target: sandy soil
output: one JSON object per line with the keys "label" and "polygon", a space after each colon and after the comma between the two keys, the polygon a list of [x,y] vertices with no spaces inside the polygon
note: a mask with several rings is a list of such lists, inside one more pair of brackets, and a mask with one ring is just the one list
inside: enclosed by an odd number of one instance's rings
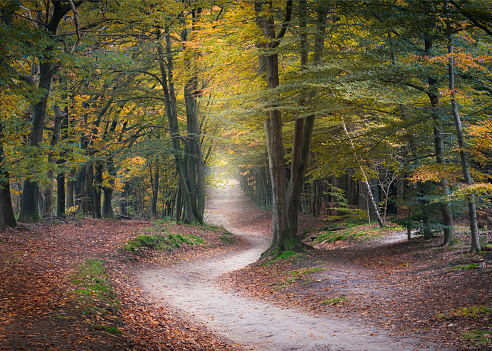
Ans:
{"label": "sandy soil", "polygon": [[[223,188],[211,190],[207,201],[207,223],[222,225],[236,236],[240,236],[248,245],[242,250],[206,259],[181,262],[171,266],[142,269],[140,276],[140,280],[145,290],[159,300],[176,308],[192,319],[205,324],[208,328],[247,350],[436,350],[434,345],[424,345],[416,338],[396,338],[385,331],[354,320],[312,314],[271,304],[254,298],[244,296],[238,291],[224,290],[218,282],[220,276],[243,267],[257,260],[269,245],[271,232],[270,228],[271,220],[268,212],[260,210],[248,200],[236,184],[231,183]],[[390,240],[405,239],[396,236]]]}

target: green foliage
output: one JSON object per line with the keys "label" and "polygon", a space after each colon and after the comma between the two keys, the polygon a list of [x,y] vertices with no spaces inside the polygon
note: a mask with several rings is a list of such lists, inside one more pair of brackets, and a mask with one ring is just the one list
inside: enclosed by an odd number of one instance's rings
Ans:
{"label": "green foliage", "polygon": [[235,236],[231,233],[226,231],[225,230],[224,235],[223,235],[218,238],[226,243],[232,243],[236,241]]}
{"label": "green foliage", "polygon": [[453,270],[464,270],[477,269],[479,266],[479,264],[473,263],[472,264],[464,265],[458,265],[453,268]]}
{"label": "green foliage", "polygon": [[320,302],[323,305],[334,305],[343,301],[347,301],[348,299],[348,297],[343,295],[341,296],[335,297],[327,299],[324,300]]}
{"label": "green foliage", "polygon": [[292,272],[290,277],[284,279],[280,282],[278,284],[276,289],[279,290],[285,288],[289,286],[296,281],[309,279],[311,278],[305,278],[308,274],[323,270],[325,269],[323,268],[317,267],[313,267],[313,268],[297,270]]}
{"label": "green foliage", "polygon": [[105,271],[103,263],[98,259],[86,259],[75,271],[71,276],[73,284],[77,287],[73,292],[76,301],[81,307],[82,313],[91,315],[104,314],[105,310],[108,306],[115,309],[119,308],[119,301],[116,294],[111,287],[108,277],[104,272]]}
{"label": "green foliage", "polygon": [[184,234],[186,235],[169,233],[166,235],[151,235],[141,234],[136,237],[125,244],[122,249],[138,254],[143,252],[148,249],[163,250],[167,250],[171,251],[175,248],[180,248],[181,244],[198,245],[204,242],[204,239],[191,234]]}
{"label": "green foliage", "polygon": [[483,330],[475,329],[464,332],[461,333],[461,336],[466,339],[467,339],[475,345],[480,346],[492,345],[492,325],[489,325],[487,330]]}
{"label": "green foliage", "polygon": [[347,221],[348,223],[352,223],[361,224],[367,221],[368,217],[367,212],[358,208],[354,208],[350,206],[346,197],[343,189],[330,185],[328,192],[325,194],[333,198],[335,203],[333,207],[330,207],[330,212],[334,211],[338,214],[334,215],[328,215],[327,218],[330,221]]}
{"label": "green foliage", "polygon": [[297,257],[297,259],[301,259],[305,255],[302,253],[291,251],[285,251],[280,254],[281,255],[276,256],[276,252],[273,253],[274,258],[271,260],[261,265],[266,266],[273,264],[275,261],[280,260],[289,259],[287,260],[295,261]]}
{"label": "green foliage", "polygon": [[117,328],[113,327],[111,327],[103,325],[92,325],[93,328],[98,330],[102,330],[107,332],[111,334],[122,334],[123,332]]}
{"label": "green foliage", "polygon": [[349,228],[340,230],[330,231],[322,233],[316,238],[313,241],[314,244],[317,244],[325,242],[329,243],[339,241],[349,240],[356,241],[365,241],[365,240],[383,235],[387,229],[383,228],[376,227],[371,229],[368,229],[363,226],[356,226]]}

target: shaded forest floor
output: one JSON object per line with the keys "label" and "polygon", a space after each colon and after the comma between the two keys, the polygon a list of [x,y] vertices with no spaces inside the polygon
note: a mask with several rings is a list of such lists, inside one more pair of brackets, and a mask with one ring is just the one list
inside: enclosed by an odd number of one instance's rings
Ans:
{"label": "shaded forest floor", "polygon": [[[114,221],[85,219],[56,225],[28,225],[0,231],[0,349],[23,350],[111,350],[234,350],[235,346],[209,332],[202,326],[185,319],[170,308],[155,304],[139,288],[136,271],[143,265],[159,265],[192,258],[213,256],[225,251],[239,250],[244,244],[226,232],[213,227],[195,227],[138,221]],[[393,334],[430,338],[439,345],[468,350],[490,349],[492,326],[492,254],[487,252],[471,256],[460,244],[446,248],[439,248],[440,238],[424,242],[420,239],[384,245],[381,238],[363,241],[361,236],[328,243],[317,243],[311,252],[271,262],[259,262],[224,278],[223,283],[229,288],[276,303],[296,306],[314,314],[326,314],[359,320],[391,330]],[[188,238],[202,238],[203,242],[193,245],[183,242],[171,252],[149,250],[136,254],[121,248],[140,233],[152,234],[173,233]],[[326,225],[320,219],[305,217],[301,222],[302,230],[309,232],[308,242],[327,231],[318,229]],[[462,243],[468,242],[463,234],[459,234]]]}
{"label": "shaded forest floor", "polygon": [[[145,295],[139,290],[136,270],[143,264],[149,265],[217,254],[231,246],[238,247],[237,243],[221,240],[224,234],[221,230],[180,225],[153,225],[145,221],[116,221],[85,219],[65,224],[49,225],[25,225],[0,231],[0,349],[5,350],[202,350],[233,350],[234,348],[202,327],[184,319],[170,309],[150,303]],[[135,254],[121,248],[140,233],[151,234],[179,233],[184,237],[200,237],[204,240],[201,245],[181,244],[172,251],[152,251]]]}
{"label": "shaded forest floor", "polygon": [[[333,231],[312,229],[320,224],[314,220],[312,226],[305,222],[304,227],[310,228],[305,242],[314,248],[306,253],[271,261],[265,259],[229,275],[223,282],[226,287],[240,290],[246,294],[286,306],[294,306],[316,315],[323,314],[366,323],[389,331],[396,337],[417,337],[422,340],[433,342],[443,348],[466,350],[492,350],[492,252],[487,251],[474,255],[470,254],[466,229],[458,230],[456,245],[444,248],[440,246],[443,239],[439,237],[426,241],[418,237],[406,242],[405,231],[364,226]],[[333,241],[315,240],[323,235]]]}

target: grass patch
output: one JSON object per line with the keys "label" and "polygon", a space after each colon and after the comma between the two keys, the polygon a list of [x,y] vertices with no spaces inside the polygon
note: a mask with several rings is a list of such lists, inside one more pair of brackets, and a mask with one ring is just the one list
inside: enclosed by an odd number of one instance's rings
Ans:
{"label": "grass patch", "polygon": [[123,334],[123,332],[117,328],[104,325],[94,325],[91,327],[97,330],[102,330],[112,334]]}
{"label": "grass patch", "polygon": [[271,260],[265,263],[261,264],[261,266],[266,266],[270,265],[279,260],[289,259],[289,260],[293,262],[297,260],[301,260],[305,255],[305,254],[297,252],[291,251],[285,251],[280,254],[281,255],[275,257]]}
{"label": "grass patch", "polygon": [[476,318],[484,316],[492,315],[492,308],[491,306],[479,305],[474,305],[472,306],[467,307],[463,307],[453,310],[452,312],[447,315],[440,315],[440,317],[450,318],[461,317],[467,317]]}
{"label": "grass patch", "polygon": [[279,290],[285,288],[289,286],[293,283],[297,281],[302,280],[309,279],[308,274],[316,272],[322,270],[324,270],[324,268],[314,267],[313,268],[297,270],[292,272],[291,271],[291,276],[290,276],[278,283],[278,285],[276,289]]}
{"label": "grass patch", "polygon": [[179,234],[168,233],[167,235],[153,235],[141,234],[136,237],[125,244],[122,248],[124,250],[130,251],[137,254],[149,249],[160,250],[167,250],[171,251],[175,248],[180,248],[181,244],[198,245],[204,242],[204,239],[194,235],[190,234],[183,235]]}
{"label": "grass patch", "polygon": [[461,333],[461,336],[476,346],[484,346],[491,345],[492,343],[492,325],[489,325],[487,330],[482,330],[476,329]]}
{"label": "grass patch", "polygon": [[71,276],[72,282],[76,287],[72,293],[77,305],[83,315],[103,315],[119,309],[119,301],[110,284],[108,277],[105,273],[104,265],[99,259],[86,259],[76,270]]}
{"label": "grass patch", "polygon": [[227,231],[224,231],[223,235],[219,237],[219,239],[226,243],[231,243],[235,242],[235,236],[231,233]]}
{"label": "grass patch", "polygon": [[477,269],[479,266],[479,264],[473,263],[474,264],[462,265],[458,265],[453,268],[453,270],[464,270]]}
{"label": "grass patch", "polygon": [[324,305],[334,305],[339,303],[343,301],[347,301],[348,299],[349,298],[343,295],[341,296],[340,296],[328,299],[321,301],[321,304]]}

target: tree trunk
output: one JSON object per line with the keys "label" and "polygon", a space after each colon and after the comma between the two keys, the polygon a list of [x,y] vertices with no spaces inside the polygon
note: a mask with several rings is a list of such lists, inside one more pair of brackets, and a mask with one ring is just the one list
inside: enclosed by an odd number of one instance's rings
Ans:
{"label": "tree trunk", "polygon": [[61,218],[65,218],[65,214],[66,210],[65,205],[65,173],[58,173],[56,178],[57,184],[57,217]]}
{"label": "tree trunk", "polygon": [[[43,140],[46,111],[52,79],[57,70],[52,54],[53,47],[47,46],[39,58],[39,78],[38,91],[42,94],[39,101],[35,104],[31,106],[32,116],[32,125],[29,137],[29,146],[35,149],[39,147]],[[38,204],[38,200],[40,193],[38,184],[28,179],[24,181],[24,186],[21,198],[21,208],[19,216],[19,222],[36,222],[41,221]],[[72,10],[71,5],[60,2],[53,2],[53,10],[49,18],[44,25],[44,27],[49,35],[54,36],[60,22],[67,13]],[[75,6],[79,6],[82,2],[75,4]]]}
{"label": "tree trunk", "polygon": [[0,123],[0,228],[9,227],[16,227],[17,225],[14,214],[12,204],[11,196],[10,192],[9,173],[3,166],[4,164],[4,150],[2,140],[4,136],[3,129],[3,125],[4,124]]}
{"label": "tree trunk", "polygon": [[85,194],[82,207],[83,213],[90,216],[95,217],[95,208],[94,185],[94,164],[90,161],[85,167],[85,171],[84,186]]}
{"label": "tree trunk", "polygon": [[[44,92],[39,101],[31,107],[32,117],[32,125],[29,137],[29,146],[31,147],[38,148],[43,140],[43,133],[44,129],[47,104],[51,82],[54,72],[54,63],[49,61],[40,63],[39,68],[39,90]],[[37,183],[29,179],[25,180],[21,200],[21,209],[19,217],[19,222],[37,222],[41,220],[38,204],[39,188]]]}
{"label": "tree trunk", "polygon": [[[444,155],[444,141],[441,130],[442,128],[442,124],[440,120],[440,104],[437,80],[431,77],[428,78],[429,88],[428,94],[432,108],[432,115],[434,123],[434,138],[436,163],[441,164],[445,164]],[[447,246],[451,244],[455,241],[455,236],[454,223],[450,203],[447,201],[440,204],[442,217],[444,238],[443,246]],[[446,197],[450,192],[447,179],[443,179],[440,184]],[[429,52],[433,45],[431,39],[425,39],[425,51]]]}
{"label": "tree trunk", "polygon": [[95,166],[94,187],[94,216],[97,218],[102,218],[101,204],[102,196],[103,171],[104,167],[103,163],[101,162],[96,162]]}
{"label": "tree trunk", "polygon": [[75,173],[75,169],[72,169],[68,175],[66,191],[66,207],[69,209],[75,206],[74,197],[74,186],[75,184],[74,179]]}
{"label": "tree trunk", "polygon": [[[268,118],[264,120],[264,126],[269,157],[269,165],[272,187],[272,216],[273,238],[270,250],[274,253],[279,254],[285,251],[295,251],[301,249],[301,243],[295,232],[290,228],[287,216],[286,187],[284,156],[284,150],[282,136],[282,125],[281,112],[276,104],[272,103],[270,106],[270,110]],[[292,1],[287,1],[286,19],[278,36],[276,35],[273,17],[267,17],[260,15],[263,5],[263,1],[255,1],[255,7],[257,14],[257,22],[269,42],[262,43],[266,50],[264,59],[260,59],[260,64],[266,60],[267,85],[269,90],[273,93],[279,84],[279,77],[278,54],[275,50],[279,43],[279,41],[285,34],[290,19],[292,7]],[[270,7],[272,6],[271,2],[267,2]]]}
{"label": "tree trunk", "polygon": [[[54,170],[50,167],[56,163],[55,159],[53,155],[53,151],[50,151],[48,157],[48,165],[50,168],[47,175],[49,180],[49,184],[46,188],[44,192],[44,203],[43,207],[44,211],[44,216],[51,216],[53,211],[53,195],[54,175],[55,177]],[[54,105],[54,113],[55,117],[50,145],[52,147],[56,146],[60,140],[62,123],[64,119],[65,115],[64,114],[58,105]]]}
{"label": "tree trunk", "polygon": [[[362,179],[364,185],[366,189],[372,210],[373,210],[377,220],[380,227],[383,228],[385,225],[380,215],[378,205],[375,200],[371,187],[369,180],[363,168],[359,156],[355,155],[359,163],[359,167],[363,178]],[[355,153],[355,147],[349,134],[345,123],[342,117],[342,125],[348,140],[351,147]]]}
{"label": "tree trunk", "polygon": [[[448,67],[449,71],[449,88],[451,92],[451,107],[455,125],[460,156],[462,169],[466,184],[470,186],[472,182],[467,159],[465,152],[465,147],[461,120],[457,106],[455,87],[454,59],[453,56],[453,39],[451,31],[448,36],[448,53],[450,54]],[[471,235],[471,252],[474,253],[481,250],[479,239],[477,220],[475,199],[473,194],[471,194],[468,200],[469,215],[469,219]]]}
{"label": "tree trunk", "polygon": [[150,168],[151,176],[152,193],[151,212],[151,216],[154,218],[158,217],[157,216],[157,205],[159,189],[159,166],[156,161],[156,164],[154,172],[154,176],[152,178],[152,168]]}
{"label": "tree trunk", "polygon": [[[166,41],[167,73],[164,63],[164,58],[163,49],[160,40],[157,46],[158,59],[160,69],[162,86],[164,98],[164,103],[168,120],[169,128],[173,151],[174,158],[180,186],[185,207],[185,222],[190,223],[196,222],[203,223],[203,218],[196,216],[193,210],[193,205],[188,184],[185,177],[184,165],[181,148],[179,128],[177,116],[176,97],[173,78],[173,63],[171,42],[169,28],[166,28],[165,43]],[[158,39],[160,39],[160,33],[158,33]]]}

